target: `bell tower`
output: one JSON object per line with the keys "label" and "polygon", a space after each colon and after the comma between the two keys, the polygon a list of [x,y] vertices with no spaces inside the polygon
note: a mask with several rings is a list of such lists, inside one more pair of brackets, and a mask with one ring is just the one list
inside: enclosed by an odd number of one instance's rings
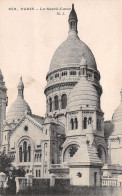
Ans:
{"label": "bell tower", "polygon": [[2,141],[2,132],[4,128],[4,126],[3,122],[6,118],[6,107],[8,103],[6,102],[8,102],[7,93],[7,89],[5,85],[5,83],[3,79],[3,76],[1,70],[0,71],[0,147],[1,149]]}

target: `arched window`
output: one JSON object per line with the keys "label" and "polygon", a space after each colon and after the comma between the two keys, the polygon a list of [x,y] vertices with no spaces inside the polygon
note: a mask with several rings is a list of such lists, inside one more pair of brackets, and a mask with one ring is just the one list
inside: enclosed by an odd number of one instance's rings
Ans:
{"label": "arched window", "polygon": [[59,100],[57,94],[54,98],[55,111],[56,110],[60,109],[59,108]]}
{"label": "arched window", "polygon": [[31,160],[31,146],[28,146],[28,162],[32,161]]}
{"label": "arched window", "polygon": [[39,169],[39,178],[41,176],[40,173],[41,173]]}
{"label": "arched window", "polygon": [[37,159],[37,157],[36,159],[37,155],[35,153],[35,163]]}
{"label": "arched window", "polygon": [[74,128],[74,123],[72,118],[70,122],[71,126],[71,130],[75,129]]}
{"label": "arched window", "polygon": [[70,75],[76,75],[76,71],[70,71]]}
{"label": "arched window", "polygon": [[47,135],[47,130],[46,128],[45,134]]}
{"label": "arched window", "polygon": [[99,119],[97,119],[97,130],[99,130]]}
{"label": "arched window", "polygon": [[23,148],[24,156],[24,162],[27,162],[27,143],[26,140],[23,144]]}
{"label": "arched window", "polygon": [[84,129],[87,129],[87,119],[88,118],[84,117]]}
{"label": "arched window", "polygon": [[38,161],[38,153],[37,155],[37,163]]}
{"label": "arched window", "polygon": [[52,164],[55,164],[55,162],[53,158],[52,160]]}
{"label": "arched window", "polygon": [[52,110],[52,98],[50,98],[49,101],[49,112],[53,111]]}
{"label": "arched window", "polygon": [[92,119],[93,118],[89,117],[88,122],[88,124],[92,124]]}
{"label": "arched window", "polygon": [[99,144],[97,148],[98,156],[104,164],[106,161],[106,155],[104,147],[100,145]]}
{"label": "arched window", "polygon": [[76,117],[74,121],[75,123],[75,129],[78,129],[78,122]]}
{"label": "arched window", "polygon": [[36,170],[36,177],[38,177],[38,170]]}
{"label": "arched window", "polygon": [[40,155],[40,163],[41,161],[41,153]]}
{"label": "arched window", "polygon": [[22,147],[19,147],[19,159],[21,163],[22,161]]}
{"label": "arched window", "polygon": [[83,76],[85,74],[84,67],[83,69]]}
{"label": "arched window", "polygon": [[65,94],[63,94],[61,98],[62,105],[62,109],[65,109],[67,105],[67,95]]}

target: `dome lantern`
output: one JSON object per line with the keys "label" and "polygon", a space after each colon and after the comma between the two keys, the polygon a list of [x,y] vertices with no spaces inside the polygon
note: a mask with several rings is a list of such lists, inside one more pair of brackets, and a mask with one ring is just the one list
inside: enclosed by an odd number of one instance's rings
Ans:
{"label": "dome lantern", "polygon": [[121,98],[121,103],[122,101],[122,87],[120,92]]}
{"label": "dome lantern", "polygon": [[77,34],[78,33],[77,30],[77,21],[78,23],[77,15],[74,8],[74,4],[72,4],[72,9],[69,15],[69,21],[68,19],[69,25],[69,33],[73,31],[74,32]]}
{"label": "dome lantern", "polygon": [[22,96],[20,97],[24,98],[24,85],[22,79],[22,75],[19,82],[17,89],[18,87],[18,96]]}

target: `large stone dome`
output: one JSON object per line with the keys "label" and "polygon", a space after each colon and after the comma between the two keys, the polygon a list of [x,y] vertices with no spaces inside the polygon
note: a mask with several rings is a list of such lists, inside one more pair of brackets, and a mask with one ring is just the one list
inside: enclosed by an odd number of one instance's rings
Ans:
{"label": "large stone dome", "polygon": [[27,113],[31,113],[31,110],[29,106],[25,100],[24,99],[23,90],[24,92],[24,85],[21,77],[20,80],[20,81],[18,85],[18,96],[17,98],[11,106],[8,112],[7,116],[7,120],[17,122],[15,121],[20,121],[25,115]]}
{"label": "large stone dome", "polygon": [[68,67],[72,66],[74,67],[80,64],[82,57],[85,57],[87,64],[88,67],[93,69],[97,69],[95,59],[91,51],[87,45],[79,39],[78,35],[76,34],[78,33],[77,28],[77,21],[78,23],[77,15],[74,8],[74,4],[72,4],[72,9],[69,15],[69,20],[68,18],[69,26],[69,34],[67,39],[58,47],[53,56],[51,62],[49,72],[59,69]]}
{"label": "large stone dome", "polygon": [[81,107],[91,107],[95,108],[100,109],[100,98],[95,87],[90,83],[85,76],[82,76],[80,80],[74,87],[69,95],[68,99],[67,110],[68,111],[73,111],[80,110]]}
{"label": "large stone dome", "polygon": [[95,59],[91,51],[87,45],[83,42],[81,41],[77,35],[78,34],[71,35],[69,34],[68,38],[60,45],[54,54],[51,61],[50,68],[49,72],[52,72],[51,71],[67,67],[73,65],[73,66],[79,64],[80,64],[82,57],[84,56],[87,62],[87,66],[90,68],[95,69],[97,69]]}

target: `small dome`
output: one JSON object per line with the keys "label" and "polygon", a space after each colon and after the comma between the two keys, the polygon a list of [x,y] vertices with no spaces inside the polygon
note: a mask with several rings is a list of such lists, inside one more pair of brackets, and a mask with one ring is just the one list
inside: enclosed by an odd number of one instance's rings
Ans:
{"label": "small dome", "polygon": [[20,120],[24,117],[26,113],[31,113],[31,110],[29,106],[25,100],[20,96],[17,97],[17,98],[11,106],[8,112],[7,116],[7,120],[13,120],[17,121],[15,120]]}
{"label": "small dome", "polygon": [[122,101],[120,104],[114,112],[113,117],[112,118],[113,122],[122,121]]}
{"label": "small dome", "polygon": [[112,121],[115,122],[122,121],[122,88],[120,93],[121,95],[121,100],[120,105],[116,108],[112,117]]}
{"label": "small dome", "polygon": [[20,81],[17,88],[18,88],[18,96],[17,98],[11,106],[8,112],[7,116],[7,120],[13,121],[15,122],[21,120],[25,115],[27,113],[31,114],[31,110],[29,106],[25,100],[24,99],[24,85],[22,80],[22,76],[20,79]]}
{"label": "small dome", "polygon": [[73,111],[80,110],[81,107],[92,107],[100,109],[100,98],[97,92],[97,91],[94,86],[90,83],[85,76],[82,76],[79,82],[75,85],[73,89],[69,95],[67,107],[67,111]]}
{"label": "small dome", "polygon": [[114,125],[114,129],[112,133],[112,136],[118,135],[122,135],[122,89],[120,93],[121,95],[121,100],[120,105],[116,108],[112,117],[112,121]]}

